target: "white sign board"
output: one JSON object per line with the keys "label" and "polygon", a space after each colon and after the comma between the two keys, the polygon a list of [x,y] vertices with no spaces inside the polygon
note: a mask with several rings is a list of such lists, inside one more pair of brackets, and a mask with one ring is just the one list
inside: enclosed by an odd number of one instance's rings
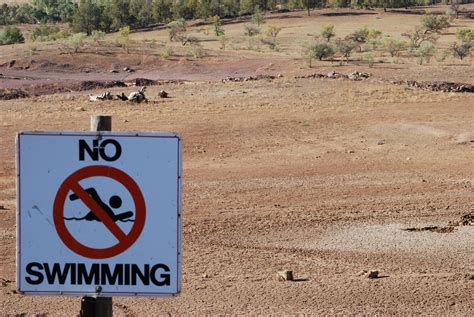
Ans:
{"label": "white sign board", "polygon": [[17,284],[21,293],[52,295],[57,294],[99,296],[167,296],[179,294],[181,286],[181,141],[178,135],[169,133],[87,132],[20,132],[17,137],[17,211]]}

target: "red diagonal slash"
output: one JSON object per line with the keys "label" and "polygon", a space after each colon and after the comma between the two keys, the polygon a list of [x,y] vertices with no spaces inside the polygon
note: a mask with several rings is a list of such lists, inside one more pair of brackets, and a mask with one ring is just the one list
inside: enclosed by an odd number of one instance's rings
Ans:
{"label": "red diagonal slash", "polygon": [[119,241],[125,241],[128,237],[122,230],[110,217],[96,201],[81,187],[79,183],[75,182],[69,182],[68,186],[81,200],[102,222],[112,233]]}

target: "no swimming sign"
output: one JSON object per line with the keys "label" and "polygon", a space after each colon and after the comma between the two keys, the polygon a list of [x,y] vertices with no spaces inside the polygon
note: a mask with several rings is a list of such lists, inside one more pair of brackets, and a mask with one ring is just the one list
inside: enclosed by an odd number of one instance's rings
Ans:
{"label": "no swimming sign", "polygon": [[17,138],[17,168],[18,174],[17,191],[18,207],[17,274],[19,291],[26,294],[54,294],[108,296],[167,296],[179,293],[181,286],[181,140],[176,134],[166,133],[88,132],[20,132]]}

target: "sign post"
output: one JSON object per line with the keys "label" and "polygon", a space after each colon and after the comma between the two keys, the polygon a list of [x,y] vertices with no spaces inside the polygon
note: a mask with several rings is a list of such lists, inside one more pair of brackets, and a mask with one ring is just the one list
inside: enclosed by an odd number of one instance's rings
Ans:
{"label": "sign post", "polygon": [[[98,297],[84,296],[81,300],[81,304],[80,317],[97,317],[101,316],[108,317],[113,317],[113,304],[112,297]],[[112,116],[91,116],[90,127],[91,131],[112,131]]]}
{"label": "sign post", "polygon": [[63,131],[41,132],[20,132],[17,137],[17,281],[19,293],[29,295],[69,295],[82,296],[80,316],[112,316],[112,296],[176,296],[181,290],[181,227],[182,149],[180,136],[171,133],[111,132],[111,116],[91,117],[91,132]]}

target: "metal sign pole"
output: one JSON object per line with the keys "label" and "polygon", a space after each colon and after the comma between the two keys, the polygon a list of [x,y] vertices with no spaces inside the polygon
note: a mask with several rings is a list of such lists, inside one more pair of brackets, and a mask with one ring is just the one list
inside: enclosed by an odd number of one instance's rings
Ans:
{"label": "metal sign pole", "polygon": [[[81,306],[80,317],[113,317],[113,312],[112,297],[94,297],[84,296],[81,301]],[[91,116],[90,125],[91,131],[112,131],[112,116]],[[100,286],[97,288],[100,289]]]}

